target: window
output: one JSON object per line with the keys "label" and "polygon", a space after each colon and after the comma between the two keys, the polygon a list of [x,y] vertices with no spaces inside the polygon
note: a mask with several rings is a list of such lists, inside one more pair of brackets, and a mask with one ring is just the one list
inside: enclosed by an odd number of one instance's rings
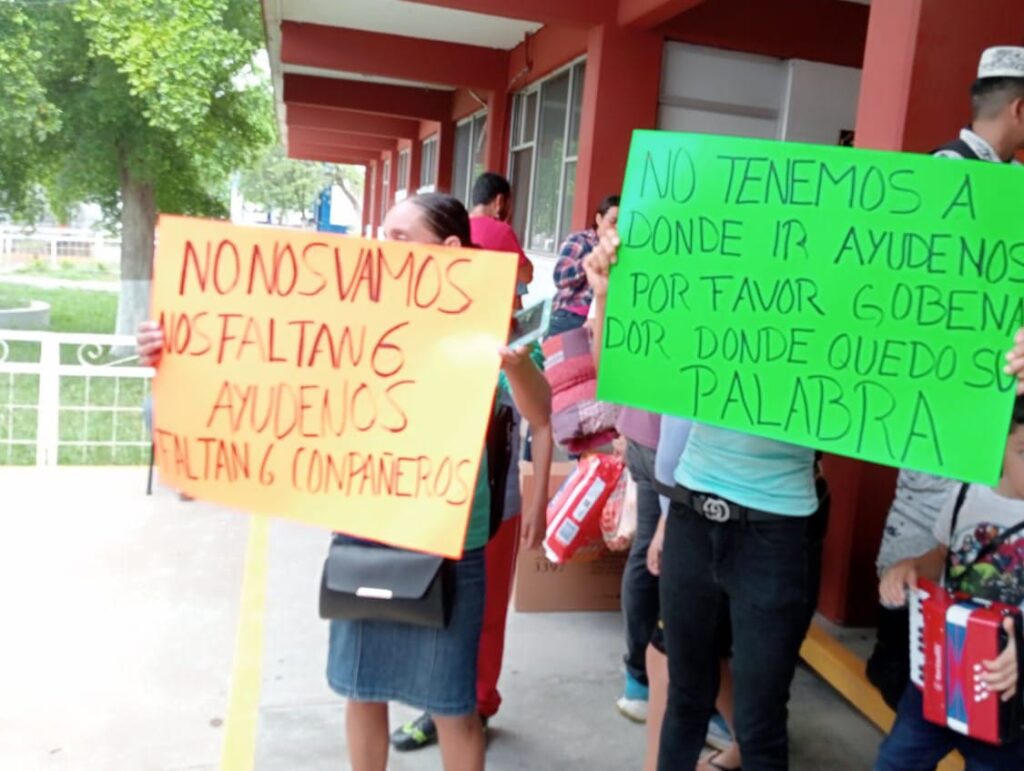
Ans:
{"label": "window", "polygon": [[472,187],[477,177],[485,171],[487,116],[487,112],[483,111],[461,122],[456,126],[455,141],[455,149],[453,161],[453,187],[452,194],[468,206],[470,202]]}
{"label": "window", "polygon": [[391,164],[390,160],[385,160],[383,166],[383,170],[381,176],[381,216],[382,220],[387,213],[391,206],[390,190],[391,168]]}
{"label": "window", "polygon": [[400,152],[398,157],[397,180],[396,200],[403,200],[407,195],[409,187],[409,178],[410,150],[405,150]]}
{"label": "window", "polygon": [[436,135],[423,141],[422,146],[421,168],[420,173],[420,192],[432,192],[436,186],[437,180],[437,163],[438,139]]}
{"label": "window", "polygon": [[512,112],[510,174],[514,190],[513,225],[528,250],[555,253],[569,231],[574,199],[585,62],[580,61],[515,96]]}

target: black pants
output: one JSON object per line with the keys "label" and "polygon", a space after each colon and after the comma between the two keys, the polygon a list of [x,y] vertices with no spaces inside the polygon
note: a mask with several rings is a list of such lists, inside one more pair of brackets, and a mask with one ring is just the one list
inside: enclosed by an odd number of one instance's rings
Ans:
{"label": "black pants", "polygon": [[780,517],[767,521],[713,523],[682,504],[674,503],[670,511],[662,560],[661,605],[669,664],[669,698],[661,736],[658,771],[692,769],[697,763],[719,687],[719,651],[714,630],[721,627],[721,613],[730,614],[733,642],[732,668],[735,693],[735,730],[745,770],[788,769],[787,706],[800,648],[815,610],[820,582],[821,550],[827,519],[827,503],[812,517]]}
{"label": "black pants", "polygon": [[910,680],[909,641],[909,611],[905,608],[892,609],[880,606],[879,611],[876,645],[867,663],[866,672],[867,678],[880,692],[887,705],[896,710]]}
{"label": "black pants", "polygon": [[624,659],[627,670],[631,676],[644,685],[648,684],[646,669],[646,651],[659,619],[659,586],[658,577],[650,573],[647,567],[647,552],[660,519],[659,495],[653,486],[655,451],[629,440],[627,451],[627,466],[637,488],[637,531],[628,556],[622,579],[622,605],[626,631],[627,651]]}

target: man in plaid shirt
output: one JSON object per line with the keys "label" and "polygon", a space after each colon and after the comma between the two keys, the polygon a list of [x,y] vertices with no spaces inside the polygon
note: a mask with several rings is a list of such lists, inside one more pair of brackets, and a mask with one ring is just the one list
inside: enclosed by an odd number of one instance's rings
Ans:
{"label": "man in plaid shirt", "polygon": [[593,227],[569,235],[560,250],[554,273],[554,282],[558,290],[553,300],[552,315],[547,336],[553,336],[581,327],[585,322],[593,297],[583,266],[584,258],[598,245],[601,236],[606,230],[616,227],[620,196],[607,196],[598,207]]}

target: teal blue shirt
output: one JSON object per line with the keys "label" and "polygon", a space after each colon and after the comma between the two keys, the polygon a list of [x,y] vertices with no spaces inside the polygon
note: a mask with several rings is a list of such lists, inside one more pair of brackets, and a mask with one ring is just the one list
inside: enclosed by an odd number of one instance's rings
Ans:
{"label": "teal blue shirt", "polygon": [[678,483],[695,492],[709,493],[747,507],[781,515],[807,516],[817,511],[818,503],[814,478],[815,451],[811,449],[702,424],[694,424],[687,445],[676,470],[675,478]]}
{"label": "teal blue shirt", "polygon": [[491,522],[490,521],[491,495],[490,493],[487,452],[484,452],[480,463],[464,545],[464,550],[468,551],[480,548],[486,545],[489,539]]}

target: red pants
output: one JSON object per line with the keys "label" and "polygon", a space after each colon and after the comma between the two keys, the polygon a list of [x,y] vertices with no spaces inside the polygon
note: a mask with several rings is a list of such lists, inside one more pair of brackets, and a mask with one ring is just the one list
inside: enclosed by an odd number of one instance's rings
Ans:
{"label": "red pants", "polygon": [[501,697],[497,688],[502,666],[505,638],[506,624],[519,544],[521,516],[517,515],[503,522],[496,534],[487,545],[485,550],[486,590],[483,625],[478,656],[477,687],[477,704],[479,713],[488,719],[497,713],[501,703]]}

